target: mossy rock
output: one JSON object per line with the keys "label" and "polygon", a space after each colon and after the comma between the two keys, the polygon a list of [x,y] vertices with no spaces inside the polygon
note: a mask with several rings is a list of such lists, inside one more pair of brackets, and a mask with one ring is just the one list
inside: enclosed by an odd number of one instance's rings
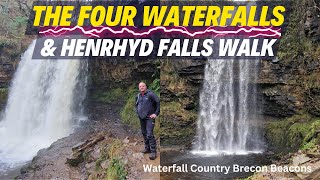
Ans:
{"label": "mossy rock", "polygon": [[191,143],[196,131],[195,130],[196,125],[195,124],[197,117],[197,113],[194,111],[189,111],[183,108],[182,104],[181,103],[176,101],[171,101],[173,102],[163,102],[161,105],[161,111],[163,112],[163,116],[161,118],[161,131],[160,135],[161,139],[161,144],[165,146],[168,145],[181,145],[183,146],[188,145]]}
{"label": "mossy rock", "polygon": [[103,91],[99,90],[94,92],[93,93],[91,96],[92,99],[99,102],[106,103],[111,103],[118,100],[122,100],[125,99],[126,95],[126,93],[124,89],[120,88],[114,88],[116,89],[112,89]]}
{"label": "mossy rock", "polygon": [[275,122],[270,122],[266,124],[265,132],[265,136],[270,149],[275,150],[279,149],[281,152],[281,149],[286,149],[287,147],[287,143],[286,130],[289,125],[290,124],[286,121],[277,121]]}
{"label": "mossy rock", "polygon": [[265,136],[270,149],[271,150],[277,152],[283,152],[283,153],[296,151],[300,149],[304,150],[312,148],[315,145],[320,144],[320,139],[319,135],[320,131],[320,120],[307,114],[303,114],[301,115],[297,115],[280,121],[276,121],[268,122],[265,127]]}

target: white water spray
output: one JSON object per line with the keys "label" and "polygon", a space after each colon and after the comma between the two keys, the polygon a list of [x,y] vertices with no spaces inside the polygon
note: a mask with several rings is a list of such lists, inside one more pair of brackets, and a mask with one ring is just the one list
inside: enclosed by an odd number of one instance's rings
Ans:
{"label": "white water spray", "polygon": [[[70,134],[73,128],[77,123],[75,119],[75,110],[82,102],[85,92],[85,79],[81,78],[81,68],[87,68],[78,60],[33,60],[32,55],[35,45],[35,40],[23,55],[13,79],[9,93],[8,102],[0,124],[0,170],[1,164],[7,167],[14,166],[25,162],[32,159],[40,149],[48,147],[55,141]],[[76,92],[79,97],[74,97]],[[75,88],[82,87],[79,89]]]}

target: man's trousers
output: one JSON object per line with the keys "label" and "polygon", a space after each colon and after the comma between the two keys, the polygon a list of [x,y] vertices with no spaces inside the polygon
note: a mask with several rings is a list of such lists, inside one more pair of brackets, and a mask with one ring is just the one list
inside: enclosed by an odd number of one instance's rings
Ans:
{"label": "man's trousers", "polygon": [[148,117],[144,119],[140,119],[140,122],[142,134],[144,138],[145,148],[146,150],[150,150],[153,154],[153,152],[156,153],[156,141],[153,132],[155,124],[155,120],[151,118]]}

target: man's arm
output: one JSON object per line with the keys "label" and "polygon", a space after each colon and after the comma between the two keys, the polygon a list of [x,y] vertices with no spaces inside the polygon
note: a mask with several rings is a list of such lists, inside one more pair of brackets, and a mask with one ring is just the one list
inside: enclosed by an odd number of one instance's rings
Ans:
{"label": "man's arm", "polygon": [[139,95],[140,94],[136,95],[135,100],[135,110],[138,114],[138,107],[137,109],[138,105],[138,99]]}
{"label": "man's arm", "polygon": [[160,100],[158,96],[156,94],[152,93],[152,98],[154,102],[155,106],[155,110],[154,114],[156,114],[158,116],[160,113]]}

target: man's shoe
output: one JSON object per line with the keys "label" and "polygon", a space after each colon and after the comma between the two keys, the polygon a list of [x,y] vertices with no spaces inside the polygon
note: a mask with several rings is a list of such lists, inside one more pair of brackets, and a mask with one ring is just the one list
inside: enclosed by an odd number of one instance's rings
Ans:
{"label": "man's shoe", "polygon": [[151,153],[150,149],[145,149],[140,152],[144,154]]}
{"label": "man's shoe", "polygon": [[149,157],[150,160],[155,160],[157,156],[155,152],[152,152]]}

